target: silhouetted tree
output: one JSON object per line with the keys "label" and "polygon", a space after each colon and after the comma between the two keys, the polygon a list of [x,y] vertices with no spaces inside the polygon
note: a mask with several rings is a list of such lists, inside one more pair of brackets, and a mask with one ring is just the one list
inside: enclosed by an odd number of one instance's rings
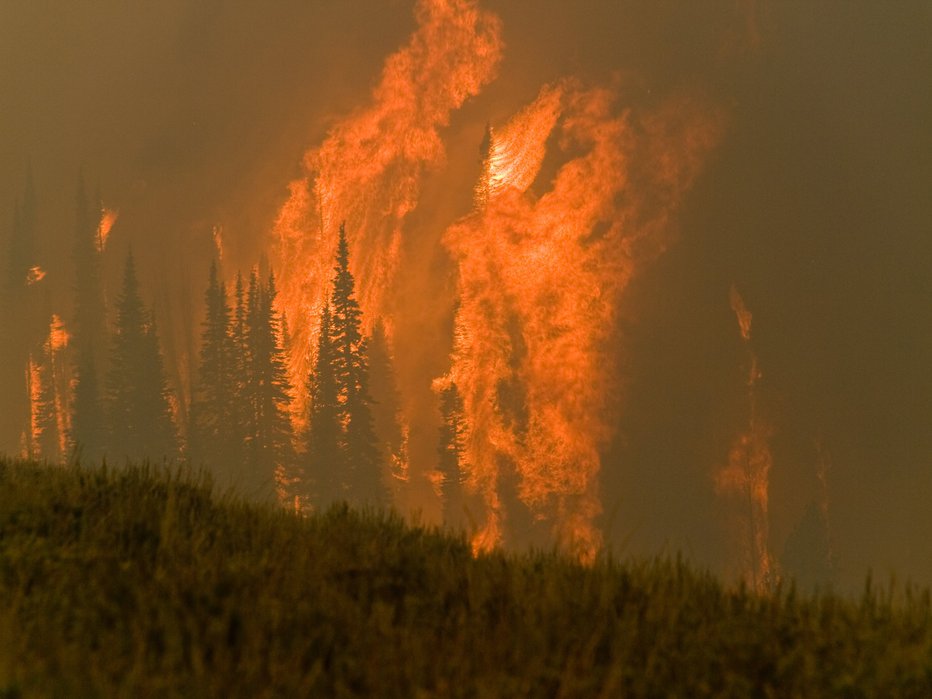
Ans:
{"label": "silhouetted tree", "polygon": [[305,478],[314,483],[318,503],[322,506],[334,501],[348,498],[344,486],[345,460],[341,445],[343,440],[340,419],[340,408],[336,378],[334,372],[336,356],[332,333],[332,325],[329,303],[326,303],[322,311],[315,363],[308,380],[309,414],[307,433],[307,454],[305,462]]}
{"label": "silhouetted tree", "polygon": [[382,322],[378,320],[375,324],[368,342],[368,357],[373,421],[380,461],[390,472],[382,475],[390,479],[389,483],[394,481],[406,459],[404,437],[401,426],[401,408],[395,372],[388,342]]}
{"label": "silhouetted tree", "polygon": [[237,408],[237,381],[239,366],[233,333],[231,313],[224,283],[218,279],[216,262],[211,265],[205,300],[207,310],[202,332],[199,369],[190,412],[189,458],[196,464],[208,464],[223,483],[236,477],[242,453],[243,430],[239,420],[241,413]]}
{"label": "silhouetted tree", "polygon": [[462,465],[465,424],[463,414],[463,403],[455,383],[451,381],[440,393],[441,424],[439,430],[438,453],[439,457],[438,468],[442,477],[441,485],[443,504],[444,523],[454,528],[465,528],[465,502],[463,494],[463,478]]}
{"label": "silhouetted tree", "polygon": [[349,256],[345,228],[341,224],[339,236],[335,273],[331,298],[334,352],[334,374],[338,390],[340,421],[343,427],[343,448],[346,460],[345,479],[351,501],[378,505],[384,503],[384,490],[370,407],[369,380],[366,345],[361,334],[361,310],[354,296],[354,280],[349,270]]}
{"label": "silhouetted tree", "polygon": [[278,483],[290,481],[294,461],[291,438],[291,427],[288,413],[291,399],[291,389],[286,370],[284,352],[281,342],[281,322],[274,305],[277,292],[273,273],[265,286],[260,283],[256,271],[251,274],[246,304],[245,332],[246,366],[245,398],[248,410],[247,425],[248,472],[245,486],[249,494],[262,498],[270,497]]}
{"label": "silhouetted tree", "polygon": [[129,254],[126,260],[121,293],[117,301],[117,312],[107,389],[107,404],[109,423],[108,454],[115,458],[152,459],[177,457],[178,444],[170,406],[170,395],[167,384],[154,321],[141,300],[133,256]]}

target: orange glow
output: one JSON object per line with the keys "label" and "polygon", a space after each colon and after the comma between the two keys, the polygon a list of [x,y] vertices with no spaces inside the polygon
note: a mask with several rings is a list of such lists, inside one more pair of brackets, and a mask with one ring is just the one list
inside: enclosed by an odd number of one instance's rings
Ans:
{"label": "orange glow", "polygon": [[32,285],[39,282],[46,276],[46,272],[39,266],[32,266],[27,273],[26,280],[27,285]]}
{"label": "orange glow", "polygon": [[97,230],[97,241],[98,249],[101,253],[105,249],[107,240],[112,228],[119,216],[119,211],[103,208],[101,211],[101,218]]}
{"label": "orange glow", "polygon": [[405,219],[416,205],[424,169],[442,164],[446,153],[438,130],[448,123],[450,114],[491,79],[501,54],[499,21],[493,14],[480,10],[469,0],[420,0],[416,7],[417,28],[406,45],[388,58],[368,105],[332,126],[324,142],[304,155],[305,176],[290,183],[289,196],[279,213],[272,232],[277,246],[276,271],[279,283],[278,309],[287,315],[292,338],[290,374],[300,414],[306,401],[306,373],[317,330],[316,321],[331,278],[339,224],[345,220],[351,263],[366,331],[379,315],[388,319],[387,330],[391,332],[390,314],[386,306],[387,290],[396,273]]}
{"label": "orange glow", "polygon": [[742,551],[742,574],[752,588],[764,592],[774,584],[776,572],[769,544],[769,474],[773,463],[769,443],[774,430],[758,416],[756,385],[761,376],[756,356],[750,346],[752,317],[736,288],[731,286],[730,301],[737,318],[742,337],[748,348],[749,370],[747,381],[749,416],[747,429],[737,437],[730,451],[727,465],[716,474],[716,486],[719,492],[737,497],[739,504],[739,544]]}
{"label": "orange glow", "polygon": [[50,325],[49,341],[51,350],[55,351],[59,351],[68,345],[71,336],[65,328],[62,320],[57,314],[53,314]]}
{"label": "orange glow", "polygon": [[[504,127],[490,129],[486,165],[476,190],[477,212],[449,227],[444,239],[458,265],[459,278],[454,350],[449,378],[460,388],[468,427],[464,447],[466,489],[483,497],[486,518],[472,540],[476,552],[502,544],[508,519],[500,494],[503,461],[512,465],[519,477],[518,496],[537,518],[550,521],[555,542],[584,561],[593,561],[602,543],[596,520],[601,511],[598,483],[601,450],[612,436],[617,410],[613,321],[624,290],[638,266],[663,251],[670,234],[670,216],[717,136],[719,118],[691,100],[677,99],[652,114],[637,115],[617,108],[615,91],[567,82],[544,88],[537,99]],[[563,162],[548,190],[538,198],[529,190],[540,171],[551,135],[557,136]]]}
{"label": "orange glow", "polygon": [[33,459],[39,458],[39,438],[41,433],[40,422],[40,407],[42,391],[42,380],[40,366],[30,354],[26,370],[26,377],[29,400],[29,433],[23,437],[22,454],[24,458]]}
{"label": "orange glow", "polygon": [[215,248],[217,256],[217,260],[222,262],[224,249],[223,246],[223,229],[222,225],[218,224],[213,226],[212,231],[212,238]]}
{"label": "orange glow", "polygon": [[50,323],[47,349],[49,360],[50,378],[55,384],[54,405],[60,455],[65,455],[67,451],[67,438],[70,428],[70,413],[65,398],[68,394],[69,377],[68,372],[68,363],[60,358],[61,353],[67,347],[70,340],[70,335],[66,329],[62,320],[57,314],[53,314]]}

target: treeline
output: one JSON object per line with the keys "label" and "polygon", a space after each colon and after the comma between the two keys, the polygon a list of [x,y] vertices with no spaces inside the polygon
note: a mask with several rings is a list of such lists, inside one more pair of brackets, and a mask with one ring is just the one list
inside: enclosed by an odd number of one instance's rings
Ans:
{"label": "treeline", "polygon": [[[341,225],[331,290],[319,317],[311,320],[320,327],[316,348],[304,348],[313,358],[306,380],[307,408],[299,414],[288,374],[288,323],[277,308],[274,272],[238,274],[229,290],[215,261],[210,267],[204,299],[206,309],[190,403],[182,409],[168,383],[155,315],[143,302],[133,253],[124,260],[121,286],[110,313],[106,305],[101,265],[104,247],[99,227],[100,197],[88,198],[82,181],[78,186],[73,246],[74,302],[67,333],[37,281],[43,273],[35,260],[36,200],[31,178],[16,205],[8,249],[2,316],[2,386],[7,406],[0,430],[2,450],[52,462],[79,461],[176,460],[207,467],[221,486],[231,486],[251,498],[277,500],[301,508],[338,501],[379,506],[390,504],[406,473],[406,443],[390,350],[380,321],[364,336],[345,232]],[[438,445],[438,468],[448,523],[462,526],[462,406],[453,384],[441,393],[442,424]]]}

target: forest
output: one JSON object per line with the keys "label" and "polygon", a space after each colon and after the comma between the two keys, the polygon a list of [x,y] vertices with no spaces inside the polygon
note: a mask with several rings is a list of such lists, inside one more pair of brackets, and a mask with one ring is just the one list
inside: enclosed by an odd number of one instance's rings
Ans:
{"label": "forest", "polygon": [[[336,501],[386,508],[391,502],[392,489],[404,487],[404,440],[399,420],[398,393],[392,359],[381,323],[363,335],[345,233],[341,226],[330,291],[319,318],[320,330],[306,382],[309,400],[303,414],[295,406],[287,369],[288,323],[278,308],[274,270],[254,266],[246,275],[236,271],[233,288],[228,290],[215,259],[205,277],[202,329],[190,403],[182,408],[167,379],[156,316],[141,294],[135,259],[130,250],[123,263],[121,283],[109,308],[100,268],[106,237],[106,215],[97,199],[88,198],[82,181],[77,186],[73,243],[74,299],[67,313],[50,307],[42,286],[43,272],[33,256],[37,202],[31,179],[27,180],[21,200],[17,200],[6,262],[2,321],[4,395],[15,396],[17,409],[4,412],[2,452],[53,464],[149,462],[182,463],[207,470],[219,487],[232,488],[254,500],[275,502],[302,512],[322,508]],[[436,447],[444,501],[460,504],[461,408],[454,383],[443,390],[438,406],[444,415]]]}

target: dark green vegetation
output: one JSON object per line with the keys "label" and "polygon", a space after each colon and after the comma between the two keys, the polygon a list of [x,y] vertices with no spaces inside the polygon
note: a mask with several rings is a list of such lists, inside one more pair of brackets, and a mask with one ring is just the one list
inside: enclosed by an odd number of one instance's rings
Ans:
{"label": "dark green vegetation", "polygon": [[209,485],[190,477],[147,468],[110,469],[54,468],[0,461],[0,696],[744,696],[928,696],[932,690],[932,632],[929,593],[890,596],[869,589],[858,602],[827,596],[805,598],[785,589],[767,597],[726,587],[680,562],[599,563],[590,569],[550,554],[471,556],[465,541],[427,529],[407,526],[395,517],[336,509],[308,518],[212,495]]}

